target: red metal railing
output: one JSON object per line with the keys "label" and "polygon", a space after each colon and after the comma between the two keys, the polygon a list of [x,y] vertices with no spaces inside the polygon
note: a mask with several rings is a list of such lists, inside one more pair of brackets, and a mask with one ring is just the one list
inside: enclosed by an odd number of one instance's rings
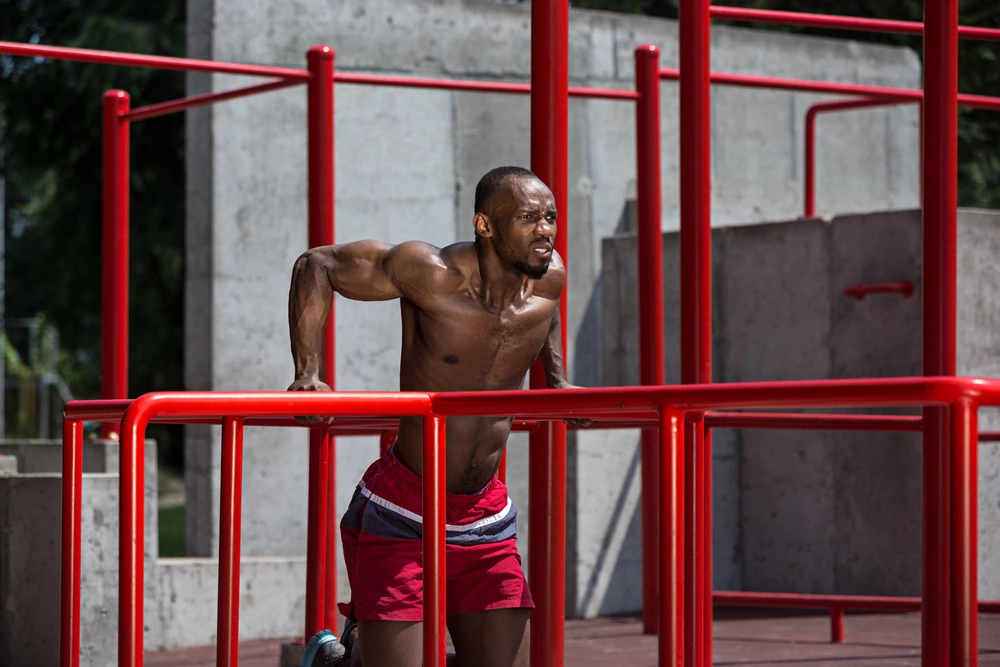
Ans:
{"label": "red metal railing", "polygon": [[[410,393],[205,392],[148,394],[130,403],[122,419],[119,620],[119,665],[142,665],[143,591],[142,567],[144,480],[143,452],[145,427],[151,421],[224,420],[224,446],[234,454],[224,462],[220,557],[228,560],[220,566],[219,665],[229,665],[237,637],[238,576],[240,483],[237,456],[243,424],[258,418],[288,418],[296,414],[349,415],[343,422],[372,417],[381,425],[399,415],[424,416],[426,440],[435,444],[425,448],[424,474],[425,560],[436,565],[425,570],[425,665],[444,665],[444,599],[442,595],[444,556],[444,419],[450,416],[501,416],[516,414],[537,422],[576,416],[609,421],[659,414],[661,443],[660,532],[660,615],[669,631],[660,633],[660,665],[676,665],[683,654],[708,656],[704,645],[712,639],[704,624],[708,613],[682,594],[680,575],[686,571],[689,581],[706,582],[711,563],[703,549],[706,527],[696,519],[703,478],[711,472],[711,458],[697,455],[695,432],[705,425],[706,411],[720,409],[783,409],[837,407],[936,407],[947,411],[953,427],[938,444],[945,451],[925,460],[925,465],[944,457],[953,473],[950,485],[925,490],[925,526],[951,511],[953,523],[944,548],[947,560],[924,560],[925,594],[923,599],[924,655],[946,652],[974,658],[977,642],[974,618],[976,613],[976,465],[974,432],[976,409],[1000,404],[1000,380],[945,377],[614,388],[526,392]],[[63,664],[78,665],[79,639],[81,421],[121,415],[123,401],[107,402],[71,402],[66,409],[64,459],[63,567],[61,636]],[[308,555],[307,568],[323,568],[326,532],[310,521],[316,552]],[[562,656],[554,639],[543,633],[533,641],[541,646],[543,664],[558,664]],[[545,561],[553,577],[564,577],[564,553],[547,553]],[[320,477],[329,474],[329,468],[313,459],[309,484],[324,488]],[[928,626],[938,613],[950,614],[952,627],[930,633]],[[714,414],[717,425],[746,418]],[[564,479],[553,493],[565,497]],[[319,507],[310,504],[310,514],[326,504],[319,496]],[[924,552],[940,548],[925,541]],[[532,486],[547,482],[533,478]]]}

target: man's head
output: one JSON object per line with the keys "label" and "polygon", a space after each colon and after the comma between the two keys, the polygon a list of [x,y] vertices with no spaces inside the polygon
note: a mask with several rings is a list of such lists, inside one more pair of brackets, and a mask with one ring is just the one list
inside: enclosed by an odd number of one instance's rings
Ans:
{"label": "man's head", "polygon": [[556,209],[553,194],[532,172],[524,168],[508,166],[495,168],[483,176],[476,188],[474,224],[477,244],[489,245],[501,261],[532,279],[539,279],[547,273],[553,250],[552,244],[556,231]]}

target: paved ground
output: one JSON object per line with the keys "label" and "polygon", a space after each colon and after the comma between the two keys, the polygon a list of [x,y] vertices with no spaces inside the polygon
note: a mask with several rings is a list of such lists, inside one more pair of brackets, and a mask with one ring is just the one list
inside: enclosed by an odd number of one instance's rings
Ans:
{"label": "paved ground", "polygon": [[[830,644],[829,639],[829,621],[826,615],[757,611],[718,610],[714,626],[714,664],[747,667],[762,665],[780,665],[784,667],[838,667],[919,666],[920,614],[847,614],[844,644]],[[573,667],[616,665],[643,667],[656,665],[656,638],[642,635],[639,619],[632,617],[613,617],[590,620],[568,620],[566,627],[566,666]],[[209,667],[215,664],[215,648],[208,647],[148,654],[144,663],[150,667]],[[1000,615],[982,615],[980,619],[980,666],[1000,666]],[[241,643],[240,662],[241,667],[279,667],[280,640]]]}

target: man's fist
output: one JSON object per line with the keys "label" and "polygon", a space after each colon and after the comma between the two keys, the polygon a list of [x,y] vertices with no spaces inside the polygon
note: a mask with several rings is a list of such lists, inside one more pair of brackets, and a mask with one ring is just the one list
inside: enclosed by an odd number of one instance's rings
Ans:
{"label": "man's fist", "polygon": [[[332,391],[331,387],[319,379],[318,376],[310,375],[296,379],[288,388],[288,391]],[[333,421],[333,418],[325,418],[317,416],[301,416],[295,418],[301,423],[306,424],[329,423]]]}

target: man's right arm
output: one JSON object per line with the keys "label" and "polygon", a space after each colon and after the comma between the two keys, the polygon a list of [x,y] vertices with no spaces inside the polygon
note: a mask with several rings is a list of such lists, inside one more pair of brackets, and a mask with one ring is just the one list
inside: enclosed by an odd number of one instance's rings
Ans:
{"label": "man's right arm", "polygon": [[424,243],[410,242],[394,246],[376,241],[360,241],[352,243],[314,248],[302,254],[295,263],[292,274],[288,303],[291,350],[295,367],[295,381],[289,389],[329,389],[319,379],[323,334],[335,292],[353,300],[378,301],[410,296],[407,292],[425,281],[413,280],[414,274],[426,278],[434,271],[434,257],[440,267],[440,254],[437,248]]}

